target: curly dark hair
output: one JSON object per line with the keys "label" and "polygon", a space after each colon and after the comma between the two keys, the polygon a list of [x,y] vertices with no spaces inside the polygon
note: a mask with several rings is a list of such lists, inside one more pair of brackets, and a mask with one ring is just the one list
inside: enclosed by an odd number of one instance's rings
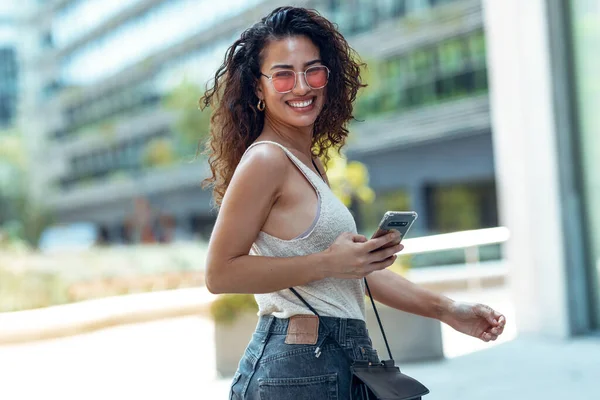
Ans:
{"label": "curly dark hair", "polygon": [[363,64],[333,23],[314,10],[294,7],[281,7],[274,10],[260,21],[248,29],[228,48],[223,63],[216,72],[214,80],[200,100],[201,109],[211,106],[213,110],[210,133],[205,149],[212,175],[203,181],[203,187],[212,186],[215,205],[219,207],[235,170],[247,148],[261,134],[264,124],[264,114],[256,109],[258,98],[256,94],[257,83],[260,76],[260,65],[263,59],[262,51],[269,42],[300,35],[308,37],[319,49],[322,61],[331,71],[327,89],[327,100],[314,125],[312,151],[314,156],[323,157],[326,165],[329,159],[328,150],[333,148],[339,151],[344,144],[348,133],[347,124],[353,117],[353,104],[360,88],[366,86],[362,83],[360,74]]}

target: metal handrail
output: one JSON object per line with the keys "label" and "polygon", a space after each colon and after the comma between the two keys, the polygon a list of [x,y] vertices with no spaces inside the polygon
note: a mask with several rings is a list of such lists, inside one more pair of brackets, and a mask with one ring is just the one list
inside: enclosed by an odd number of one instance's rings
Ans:
{"label": "metal handrail", "polygon": [[404,248],[400,254],[404,255],[415,254],[457,249],[464,249],[506,242],[510,237],[510,231],[505,227],[496,227],[494,228],[489,228],[426,236],[406,239],[402,241]]}
{"label": "metal handrail", "polygon": [[[479,247],[486,245],[505,243],[510,237],[510,231],[505,227],[490,228],[464,231],[420,237],[403,240],[404,248],[399,254],[402,255],[410,255],[427,253],[439,251],[464,249],[465,261],[465,268],[476,269],[480,263],[480,258]],[[482,278],[475,273],[467,282],[468,289],[477,290],[482,288]]]}

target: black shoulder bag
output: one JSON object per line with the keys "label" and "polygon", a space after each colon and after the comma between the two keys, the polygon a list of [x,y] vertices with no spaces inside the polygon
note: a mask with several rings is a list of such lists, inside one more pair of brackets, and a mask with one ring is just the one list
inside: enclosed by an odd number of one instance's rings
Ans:
{"label": "black shoulder bag", "polygon": [[[429,389],[418,381],[402,373],[399,368],[395,365],[387,339],[369,287],[365,277],[364,281],[390,358],[377,364],[373,364],[367,361],[351,360],[351,370],[353,377],[352,386],[357,385],[367,399],[390,400],[419,400],[425,395],[429,393]],[[319,324],[324,326],[328,336],[341,346],[335,337],[329,334],[328,328],[324,324],[316,310],[306,302],[304,298],[294,289],[290,289],[319,319]],[[320,354],[320,349],[317,347],[316,353]]]}

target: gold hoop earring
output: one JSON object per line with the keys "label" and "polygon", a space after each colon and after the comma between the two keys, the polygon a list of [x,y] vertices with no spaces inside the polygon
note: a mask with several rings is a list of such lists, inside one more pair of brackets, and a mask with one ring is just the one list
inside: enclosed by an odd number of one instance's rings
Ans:
{"label": "gold hoop earring", "polygon": [[266,107],[266,105],[264,101],[265,100],[260,99],[257,105],[257,109],[260,111],[264,111]]}

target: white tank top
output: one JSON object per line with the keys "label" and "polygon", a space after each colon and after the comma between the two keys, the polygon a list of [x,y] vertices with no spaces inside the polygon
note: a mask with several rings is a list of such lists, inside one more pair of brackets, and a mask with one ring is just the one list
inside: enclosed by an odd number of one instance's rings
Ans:
{"label": "white tank top", "polygon": [[[355,221],[347,207],[337,198],[320,176],[310,169],[281,144],[269,141],[260,141],[251,145],[246,151],[259,144],[271,144],[280,147],[311,184],[317,193],[320,209],[310,230],[296,238],[289,240],[280,239],[260,230],[249,254],[273,257],[283,257],[304,256],[326,250],[342,232],[357,233]],[[295,287],[299,294],[322,316],[365,320],[365,293],[363,279],[348,279],[326,278],[301,286]],[[258,315],[272,315],[278,318],[287,318],[299,314],[313,314],[288,288],[272,293],[254,295],[259,307]]]}

